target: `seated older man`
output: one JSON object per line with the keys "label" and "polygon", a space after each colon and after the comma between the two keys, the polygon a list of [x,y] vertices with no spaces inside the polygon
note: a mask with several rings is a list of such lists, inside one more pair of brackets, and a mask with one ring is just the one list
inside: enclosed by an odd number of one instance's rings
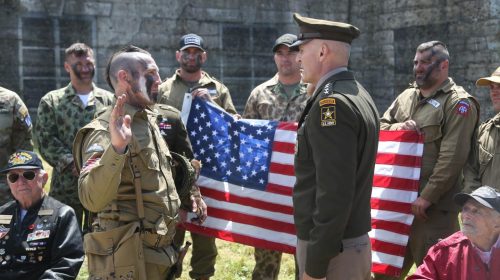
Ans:
{"label": "seated older man", "polygon": [[52,198],[46,194],[43,188],[48,179],[48,175],[43,169],[42,163],[37,154],[27,151],[20,151],[11,155],[7,163],[7,167],[0,171],[2,175],[6,174],[9,187],[15,200],[0,207],[0,279],[76,279],[82,263],[84,254],[82,243],[82,238],[75,214],[72,208]]}
{"label": "seated older man", "polygon": [[407,279],[478,279],[486,280],[489,279],[500,279],[500,195],[492,187],[484,186],[477,189],[470,194],[462,193],[457,194],[454,198],[456,203],[462,206],[462,230],[437,243],[437,244],[430,248],[426,257],[415,273]]}

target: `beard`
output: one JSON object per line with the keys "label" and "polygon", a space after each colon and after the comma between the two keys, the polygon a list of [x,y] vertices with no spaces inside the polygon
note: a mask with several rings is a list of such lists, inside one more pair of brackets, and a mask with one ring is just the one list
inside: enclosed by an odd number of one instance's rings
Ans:
{"label": "beard", "polygon": [[95,69],[96,68],[92,67],[89,72],[90,76],[89,78],[83,78],[82,75],[82,71],[77,69],[77,67],[75,63],[73,66],[72,64],[72,69],[76,77],[81,81],[83,81],[87,79],[90,80],[92,80],[95,74]]}

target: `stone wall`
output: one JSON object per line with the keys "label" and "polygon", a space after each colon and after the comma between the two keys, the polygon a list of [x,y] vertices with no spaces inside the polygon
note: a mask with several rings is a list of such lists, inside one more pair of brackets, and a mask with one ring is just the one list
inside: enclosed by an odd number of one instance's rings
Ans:
{"label": "stone wall", "polygon": [[92,46],[96,52],[97,68],[96,82],[107,89],[102,73],[108,58],[113,51],[126,44],[135,44],[151,52],[159,65],[162,78],[170,77],[176,68],[175,53],[181,35],[192,32],[203,36],[208,48],[208,61],[204,69],[227,85],[240,113],[252,88],[271,77],[276,71],[272,57],[271,48],[276,37],[285,32],[297,33],[298,29],[292,18],[293,11],[308,16],[350,22],[361,29],[362,35],[354,41],[350,66],[357,74],[358,78],[372,94],[381,112],[385,111],[395,97],[412,79],[412,61],[416,46],[423,41],[443,40],[450,49],[450,76],[481,100],[483,119],[492,114],[486,89],[477,89],[473,83],[478,77],[490,74],[500,63],[500,5],[498,0],[393,0],[381,1],[359,0],[288,1],[196,0],[175,1],[171,0],[107,0],[93,1],[71,0],[0,0],[0,84],[23,94],[32,112],[36,110],[39,98],[47,91],[63,86],[69,81],[61,62],[64,48],[74,41],[82,41]]}

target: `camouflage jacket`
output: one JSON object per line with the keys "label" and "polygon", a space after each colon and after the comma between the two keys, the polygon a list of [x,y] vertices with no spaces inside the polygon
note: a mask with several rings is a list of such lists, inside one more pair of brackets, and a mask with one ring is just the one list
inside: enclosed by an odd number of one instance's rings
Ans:
{"label": "camouflage jacket", "polygon": [[96,112],[100,111],[114,102],[114,95],[107,91],[99,88],[94,85],[92,95],[89,99],[86,108],[70,83],[69,85],[63,88],[49,92],[40,100],[37,119],[34,130],[35,134],[35,139],[41,155],[53,168],[51,184],[51,196],[69,205],[79,204],[77,190],[78,178],[72,174],[73,165],[72,147],[74,138],[78,130],[92,121]]}
{"label": "camouflage jacket", "polygon": [[[185,93],[192,91],[187,84],[182,79],[179,74],[179,70],[177,70],[175,74],[160,85],[159,90],[158,103],[170,105],[182,112],[182,107],[184,99]],[[200,87],[207,88],[211,96],[213,101],[221,107],[227,112],[231,114],[236,114],[236,110],[233,104],[230,93],[227,87],[219,81],[209,75],[205,72],[202,72],[202,76],[195,87]]]}
{"label": "camouflage jacket", "polygon": [[292,96],[288,97],[282,85],[278,79],[277,73],[273,78],[259,85],[252,91],[247,101],[243,115],[243,118],[288,121],[298,121],[299,118],[306,105],[308,98],[307,93],[306,95],[307,84],[303,83],[298,84]]}
{"label": "camouflage jacket", "polygon": [[[0,88],[0,168],[5,167],[9,156],[17,150],[21,149],[28,150],[32,150],[31,135],[32,124],[27,108],[20,98],[16,93],[1,87]],[[0,205],[3,205],[8,199],[10,193],[4,176],[0,176]]]}

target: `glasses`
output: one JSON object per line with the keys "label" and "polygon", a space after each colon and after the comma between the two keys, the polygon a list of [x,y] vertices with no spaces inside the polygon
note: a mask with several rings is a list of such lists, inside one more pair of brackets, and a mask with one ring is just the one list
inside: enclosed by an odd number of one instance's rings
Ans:
{"label": "glasses", "polygon": [[[31,181],[35,178],[36,173],[33,171],[25,171],[21,174],[26,180]],[[20,174],[16,173],[9,173],[7,177],[9,182],[12,183],[16,183],[18,180],[20,176]]]}

